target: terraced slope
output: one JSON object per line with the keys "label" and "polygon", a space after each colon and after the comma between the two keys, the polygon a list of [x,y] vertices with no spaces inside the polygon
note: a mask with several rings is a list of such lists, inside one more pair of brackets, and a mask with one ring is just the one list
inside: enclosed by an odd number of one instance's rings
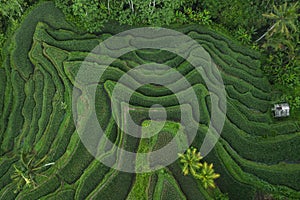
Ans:
{"label": "terraced slope", "polygon": [[[110,169],[94,159],[82,144],[76,131],[72,117],[71,98],[75,75],[87,54],[100,42],[122,30],[122,27],[111,27],[96,35],[78,33],[64,21],[63,15],[50,3],[46,2],[39,6],[29,14],[18,31],[7,44],[6,59],[0,70],[1,81],[0,88],[1,93],[0,98],[0,199],[105,199],[136,199],[138,194],[141,199],[212,199],[211,193],[206,192],[196,180],[182,175],[178,161],[159,171],[147,174],[131,174]],[[209,162],[213,162],[216,170],[221,176],[217,181],[218,187],[224,192],[229,194],[230,199],[252,199],[261,192],[281,195],[294,199],[300,199],[300,125],[290,120],[274,121],[271,116],[270,110],[272,103],[270,86],[260,70],[259,54],[236,44],[224,37],[202,27],[194,26],[187,26],[175,29],[193,37],[208,51],[220,70],[226,87],[227,95],[227,106],[226,121],[221,137],[213,151],[205,159]],[[152,62],[165,64],[179,71],[190,83],[197,94],[201,118],[197,135],[193,143],[194,147],[200,147],[208,127],[211,106],[210,95],[200,74],[188,63],[180,57],[165,51],[145,49],[128,53],[112,63],[101,79],[97,91],[96,108],[99,122],[105,133],[113,142],[128,150],[135,151],[142,151],[159,148],[172,138],[181,114],[175,95],[165,87],[147,84],[135,91],[129,104],[132,108],[131,115],[136,122],[142,124],[147,122],[149,108],[154,104],[162,104],[167,110],[170,127],[163,130],[156,140],[148,141],[139,140],[123,133],[117,126],[111,114],[110,98],[114,85],[124,73],[139,65]],[[44,163],[55,162],[55,164],[44,168],[36,178],[38,183],[36,188],[23,188],[20,192],[13,193],[17,186],[11,179],[11,175],[20,161],[20,152],[24,152],[36,154],[37,159],[49,155]],[[183,93],[192,88],[182,88],[176,94]],[[124,85],[124,92],[131,89]],[[79,90],[77,98],[82,98]],[[139,190],[145,191],[141,195]]]}

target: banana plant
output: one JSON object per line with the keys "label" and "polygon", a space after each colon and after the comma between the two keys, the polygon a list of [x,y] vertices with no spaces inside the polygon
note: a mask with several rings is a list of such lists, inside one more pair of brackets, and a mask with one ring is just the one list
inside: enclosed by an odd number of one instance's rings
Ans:
{"label": "banana plant", "polygon": [[202,167],[202,163],[200,163],[200,160],[202,159],[202,155],[201,157],[200,152],[197,152],[197,149],[193,147],[187,150],[185,154],[178,154],[180,161],[183,165],[182,171],[184,175],[188,175],[190,172],[192,175],[196,175],[196,171]]}
{"label": "banana plant", "polygon": [[183,154],[178,154],[180,159],[180,163],[182,164],[182,171],[184,175],[188,175],[189,173],[195,178],[201,181],[205,189],[211,188],[215,188],[216,186],[214,180],[221,176],[220,175],[220,174],[215,173],[213,168],[213,164],[209,164],[206,162],[202,163],[200,162],[203,157],[201,156],[200,152],[198,152],[196,148],[192,147],[191,147]]}

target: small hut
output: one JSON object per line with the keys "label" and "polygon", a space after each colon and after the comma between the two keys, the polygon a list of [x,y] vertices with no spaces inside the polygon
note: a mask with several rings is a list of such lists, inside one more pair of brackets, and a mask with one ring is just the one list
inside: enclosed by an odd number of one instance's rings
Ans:
{"label": "small hut", "polygon": [[288,103],[283,103],[279,104],[275,104],[273,109],[272,107],[272,111],[274,112],[274,117],[278,118],[283,117],[288,117],[290,114],[290,108]]}

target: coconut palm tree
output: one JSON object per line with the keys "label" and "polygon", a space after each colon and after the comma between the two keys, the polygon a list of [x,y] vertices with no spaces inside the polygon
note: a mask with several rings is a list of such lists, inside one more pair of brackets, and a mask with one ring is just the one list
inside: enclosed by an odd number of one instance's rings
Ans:
{"label": "coconut palm tree", "polygon": [[283,35],[288,38],[290,38],[290,31],[296,32],[297,28],[296,24],[299,16],[300,16],[298,12],[299,8],[299,6],[298,2],[294,3],[289,6],[288,7],[287,2],[277,7],[274,4],[273,11],[275,11],[268,14],[263,14],[263,16],[267,18],[275,21],[273,25],[259,38],[255,41],[257,42],[259,41],[267,35],[270,37],[271,36],[275,33],[279,33]]}
{"label": "coconut palm tree", "polygon": [[215,188],[216,186],[214,180],[215,179],[219,177],[220,177],[220,175],[214,172],[213,165],[214,164],[209,164],[209,165],[205,162],[204,162],[201,169],[201,172],[195,176],[196,178],[201,180],[205,189],[209,188],[207,187]]}
{"label": "coconut palm tree", "polygon": [[40,173],[42,169],[48,166],[54,165],[55,163],[53,162],[44,164],[45,160],[47,159],[47,155],[40,159],[36,158],[35,154],[27,154],[21,153],[19,163],[18,163],[14,165],[13,166],[15,170],[11,177],[11,179],[16,183],[17,189],[13,192],[19,192],[23,187],[24,186],[31,188],[31,187],[35,188],[37,185],[35,178],[37,176],[47,176],[40,174]]}
{"label": "coconut palm tree", "polygon": [[202,163],[200,163],[200,161],[202,158],[199,151],[198,153],[197,150],[197,149],[193,147],[192,147],[188,149],[187,150],[185,154],[178,154],[180,159],[180,162],[183,164],[182,171],[184,175],[188,175],[190,172],[194,177],[196,174],[197,170],[198,170],[202,167]]}

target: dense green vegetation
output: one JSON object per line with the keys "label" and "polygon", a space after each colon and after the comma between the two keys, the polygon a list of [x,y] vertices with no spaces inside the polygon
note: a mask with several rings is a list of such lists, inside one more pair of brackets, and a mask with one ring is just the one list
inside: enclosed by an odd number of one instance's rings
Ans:
{"label": "dense green vegetation", "polygon": [[[130,0],[114,1],[108,0],[94,1],[78,0],[74,1],[54,0],[56,6],[62,10],[70,23],[77,25],[77,30],[92,32],[100,32],[104,26],[115,22],[119,24],[163,26],[171,24],[201,24],[208,25],[223,32],[233,39],[263,52],[260,59],[263,63],[262,68],[268,77],[271,83],[275,85],[278,90],[282,92],[282,101],[287,101],[291,104],[293,112],[298,115],[297,109],[300,108],[299,88],[300,83],[299,76],[299,31],[300,27],[299,22],[299,4],[294,0],[286,0],[276,1],[272,0],[264,1],[258,0],[252,1],[248,0],[242,1],[235,0],[233,1],[225,0],[221,2],[210,0],[201,1],[197,0],[154,0],[144,1]],[[11,2],[6,0],[2,0],[0,11],[0,52],[5,41],[14,31],[18,27],[23,15],[37,1],[27,0],[16,0]],[[280,25],[286,24],[286,28]]]}
{"label": "dense green vegetation", "polygon": [[[88,7],[85,0],[45,2],[35,5],[35,1],[15,0],[17,1],[1,1],[0,14],[1,20],[0,40],[2,57],[0,71],[0,199],[145,199],[252,199],[256,197],[269,196],[278,199],[300,199],[300,137],[299,110],[300,105],[299,34],[299,5],[290,1],[286,3],[279,1],[211,1],[184,0],[122,1],[91,1]],[[156,172],[140,174],[131,174],[108,168],[92,157],[78,137],[72,117],[72,92],[75,76],[81,63],[90,51],[101,41],[117,33],[132,27],[145,25],[164,26],[187,34],[202,45],[220,69],[227,93],[227,106],[226,121],[221,137],[213,151],[204,159],[205,163],[213,163],[215,172],[221,175],[215,180],[216,188],[205,189],[202,181],[182,174],[180,160]],[[172,67],[180,72],[191,84],[193,88],[183,88],[176,95],[185,95],[185,91],[192,89],[196,90],[201,117],[198,132],[192,146],[200,148],[210,121],[210,95],[200,74],[188,63],[180,57],[166,51],[145,49],[128,53],[112,63],[100,81],[97,91],[98,120],[110,140],[128,150],[140,152],[146,152],[159,149],[171,139],[177,131],[186,131],[178,122],[181,114],[192,121],[194,116],[186,114],[193,105],[184,105],[186,113],[181,113],[176,96],[164,87],[146,85],[135,91],[131,98],[131,115],[134,120],[142,125],[147,127],[149,107],[154,104],[163,104],[168,114],[168,122],[155,138],[138,140],[123,133],[118,127],[111,115],[110,98],[117,80],[125,73],[138,65],[155,61]],[[292,117],[284,120],[274,120],[270,110],[273,103],[288,100],[292,107]],[[132,90],[124,85],[123,92]]]}
{"label": "dense green vegetation", "polygon": [[264,65],[263,69],[267,72],[271,82],[283,88],[284,93],[283,100],[288,101],[292,105],[293,111],[300,108],[299,85],[300,87],[300,71],[299,67],[300,59],[299,55],[300,51],[299,29],[300,27],[299,21],[300,13],[299,15],[300,5],[298,1],[297,3],[289,4],[285,3],[276,7],[275,4],[273,10],[270,14],[264,14],[265,17],[271,20],[273,24],[258,40],[266,37],[265,41],[262,45],[266,57],[264,61]]}

